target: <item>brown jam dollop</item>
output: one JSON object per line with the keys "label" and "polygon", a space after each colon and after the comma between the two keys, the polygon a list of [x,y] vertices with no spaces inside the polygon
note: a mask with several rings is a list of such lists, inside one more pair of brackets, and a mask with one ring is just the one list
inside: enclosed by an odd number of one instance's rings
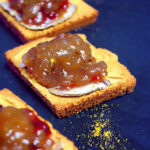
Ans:
{"label": "brown jam dollop", "polygon": [[40,83],[46,87],[49,88],[68,89],[81,86],[86,85],[90,83],[95,83],[103,81],[105,77],[107,74],[107,66],[104,61],[96,62],[95,58],[91,56],[91,51],[90,46],[87,42],[83,41],[77,34],[71,35],[73,34],[65,34],[67,35],[62,34],[55,39],[51,41],[38,44],[37,46],[29,50],[23,57],[23,63],[25,64],[27,72],[29,73],[32,78],[34,78]]}
{"label": "brown jam dollop", "polygon": [[10,4],[10,7],[15,10],[19,13],[22,19],[21,21],[25,23],[25,24],[34,25],[39,25],[43,24],[48,21],[62,16],[62,14],[64,14],[69,5],[69,0],[9,0]]}
{"label": "brown jam dollop", "polygon": [[0,149],[3,150],[51,150],[51,148],[53,144],[53,142],[50,137],[51,136],[51,132],[49,127],[46,123],[42,121],[36,116],[32,110],[26,109],[19,109],[12,107],[2,107],[4,108],[0,108]]}

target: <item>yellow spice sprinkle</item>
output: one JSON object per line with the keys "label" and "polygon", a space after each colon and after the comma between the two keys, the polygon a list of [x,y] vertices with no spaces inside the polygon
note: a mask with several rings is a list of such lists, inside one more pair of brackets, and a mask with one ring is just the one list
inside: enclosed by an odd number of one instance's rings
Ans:
{"label": "yellow spice sprinkle", "polygon": [[[88,118],[93,120],[90,124],[86,124],[89,130],[87,134],[87,132],[82,133],[84,132],[81,130],[80,129],[76,136],[76,141],[80,141],[82,145],[83,146],[78,148],[80,149],[81,148],[87,150],[86,145],[83,144],[85,144],[84,142],[85,138],[89,147],[90,145],[91,149],[106,150],[114,150],[119,148],[121,150],[126,150],[128,149],[126,148],[131,146],[127,139],[122,137],[119,129],[117,125],[116,127],[115,121],[113,120],[111,108],[115,109],[115,107],[119,107],[119,105],[114,106],[114,105],[103,104],[102,106],[101,104],[101,109],[98,109],[98,107],[95,107],[89,111],[91,111],[91,113],[85,115],[88,117]],[[83,112],[80,115],[82,114],[82,117],[84,117],[85,113]],[[77,118],[80,118],[78,114],[77,113]],[[94,110],[94,112],[96,113],[92,114]],[[81,142],[82,140],[83,138],[83,143]]]}
{"label": "yellow spice sprinkle", "polygon": [[104,131],[104,136],[108,139],[110,140],[111,136],[112,138],[112,133],[109,131]]}
{"label": "yellow spice sprinkle", "polygon": [[52,66],[55,61],[53,58],[52,58],[50,60]]}

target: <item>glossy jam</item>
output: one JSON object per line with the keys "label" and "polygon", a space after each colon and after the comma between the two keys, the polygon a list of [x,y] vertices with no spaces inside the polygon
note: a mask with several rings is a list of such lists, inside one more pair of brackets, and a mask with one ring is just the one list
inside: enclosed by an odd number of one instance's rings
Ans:
{"label": "glossy jam", "polygon": [[69,2],[68,0],[9,0],[10,4],[10,7],[15,10],[20,14],[22,19],[21,21],[25,23],[25,24],[34,25],[40,25],[45,23],[46,21],[57,18],[57,17],[61,17],[64,12],[65,14],[66,9],[68,8]]}
{"label": "glossy jam", "polygon": [[34,112],[28,109],[19,109],[12,107],[3,107],[5,108],[0,108],[0,149],[3,150],[52,150],[49,148],[53,145],[53,141],[50,138],[51,132],[49,126],[44,122],[39,119],[38,118],[34,113]]}
{"label": "glossy jam", "polygon": [[71,35],[73,34],[67,34],[65,35],[63,34],[58,37],[52,41],[39,44],[35,47],[29,50],[23,57],[23,63],[25,64],[27,72],[40,83],[46,87],[49,88],[57,87],[59,89],[68,89],[81,86],[86,85],[93,82],[98,82],[103,81],[105,77],[107,74],[107,67],[105,63],[106,62],[100,61],[101,62],[96,62],[95,58],[92,57],[91,52],[90,45],[86,42],[84,42],[77,34]]}

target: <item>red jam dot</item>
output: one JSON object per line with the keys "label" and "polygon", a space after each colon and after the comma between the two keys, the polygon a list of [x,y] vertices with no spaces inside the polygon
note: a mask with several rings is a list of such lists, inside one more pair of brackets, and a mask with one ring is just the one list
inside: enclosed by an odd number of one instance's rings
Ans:
{"label": "red jam dot", "polygon": [[45,122],[39,121],[36,117],[33,122],[32,122],[34,126],[34,128],[36,135],[38,135],[39,136],[41,131],[43,130],[45,133],[45,134],[50,135],[51,133],[49,129],[49,127],[46,123],[45,125]]}
{"label": "red jam dot", "polygon": [[101,80],[101,76],[100,75],[96,75],[92,77],[92,81],[100,81]]}

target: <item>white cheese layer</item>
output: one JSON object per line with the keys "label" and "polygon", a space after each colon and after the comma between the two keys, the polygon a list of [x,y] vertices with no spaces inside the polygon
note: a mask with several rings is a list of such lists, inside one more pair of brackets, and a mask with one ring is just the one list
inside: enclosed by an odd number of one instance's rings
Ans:
{"label": "white cheese layer", "polygon": [[80,87],[74,88],[67,90],[60,90],[56,88],[58,87],[54,88],[49,88],[49,92],[55,95],[62,96],[80,96],[88,94],[93,92],[97,90],[105,89],[110,85],[110,81],[109,80],[105,80],[105,81],[97,83],[93,83]]}

